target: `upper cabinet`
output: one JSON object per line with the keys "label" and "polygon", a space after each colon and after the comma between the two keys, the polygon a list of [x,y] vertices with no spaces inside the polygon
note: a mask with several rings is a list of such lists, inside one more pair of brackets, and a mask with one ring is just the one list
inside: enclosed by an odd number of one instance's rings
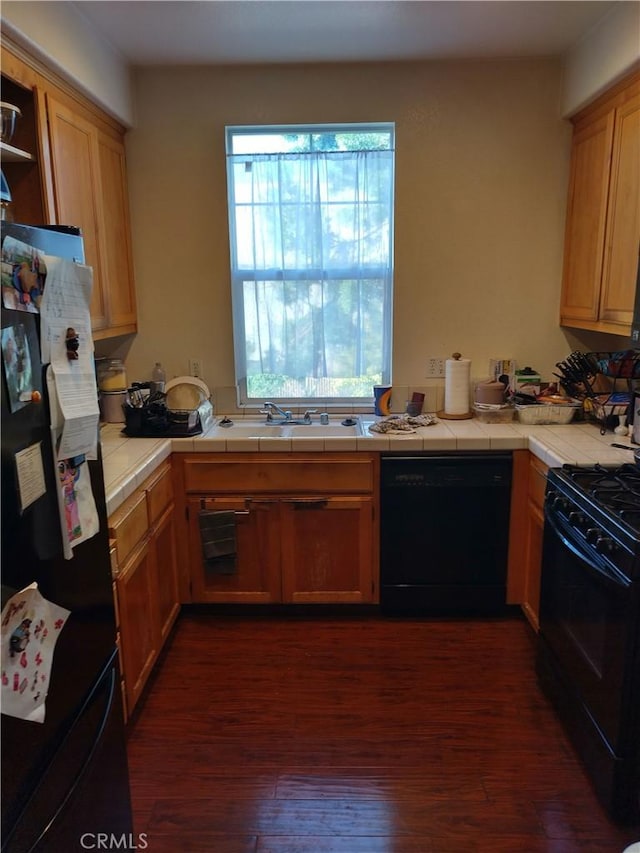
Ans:
{"label": "upper cabinet", "polygon": [[640,241],[640,73],[635,73],[575,117],[565,238],[563,282],[560,323],[566,326],[627,336],[631,332]]}
{"label": "upper cabinet", "polygon": [[14,220],[31,224],[60,224],[80,227],[84,238],[86,263],[93,268],[93,288],[91,314],[94,339],[100,339],[136,332],[137,323],[124,147],[124,129],[94,105],[24,57],[13,54],[5,44],[2,49],[2,78],[3,100],[15,102],[23,114],[14,143],[25,148],[26,159],[14,158],[4,145],[2,151],[2,167],[12,192],[12,212]]}

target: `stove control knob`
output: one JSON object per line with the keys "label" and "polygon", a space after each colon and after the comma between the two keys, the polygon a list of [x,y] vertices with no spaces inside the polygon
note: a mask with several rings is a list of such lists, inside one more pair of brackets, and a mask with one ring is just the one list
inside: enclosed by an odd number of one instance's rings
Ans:
{"label": "stove control knob", "polygon": [[586,532],[585,537],[587,541],[591,544],[595,546],[602,535],[602,531],[598,528],[589,528]]}
{"label": "stove control knob", "polygon": [[583,526],[586,521],[586,517],[582,511],[575,510],[570,512],[568,517],[570,523],[574,526],[579,528]]}
{"label": "stove control knob", "polygon": [[605,535],[600,535],[597,539],[595,543],[595,547],[598,552],[604,554],[611,554],[614,549],[614,545],[613,540],[609,537]]}
{"label": "stove control knob", "polygon": [[570,501],[565,497],[561,495],[554,495],[551,502],[553,510],[558,511],[567,511],[571,506]]}

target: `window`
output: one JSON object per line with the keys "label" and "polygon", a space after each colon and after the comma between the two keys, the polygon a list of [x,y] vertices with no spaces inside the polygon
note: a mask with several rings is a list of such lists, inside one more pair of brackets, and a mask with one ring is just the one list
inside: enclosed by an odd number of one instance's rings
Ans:
{"label": "window", "polygon": [[227,127],[227,166],[236,379],[242,403],[257,403],[267,399],[285,401],[363,402],[372,398],[372,385],[391,383],[394,156],[394,125],[384,124],[277,127]]}

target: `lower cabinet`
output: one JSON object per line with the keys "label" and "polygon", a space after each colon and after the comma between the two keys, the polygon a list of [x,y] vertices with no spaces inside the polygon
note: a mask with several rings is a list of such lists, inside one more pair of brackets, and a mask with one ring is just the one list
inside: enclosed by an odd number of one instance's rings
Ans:
{"label": "lower cabinet", "polygon": [[282,595],[284,601],[293,603],[340,602],[364,603],[372,601],[373,593],[372,565],[373,561],[373,506],[371,497],[342,496],[316,499],[292,497],[281,499],[280,507]]}
{"label": "lower cabinet", "polygon": [[[198,602],[275,603],[281,601],[281,592],[279,562],[279,543],[277,521],[277,500],[254,500],[240,496],[210,498],[204,497],[189,499],[188,510],[190,533],[191,576],[193,600]],[[200,527],[200,517],[202,512],[232,513],[235,538],[235,554],[227,554],[225,558],[205,560],[202,547]]]}
{"label": "lower cabinet", "polygon": [[152,475],[109,519],[110,536],[115,541],[116,555],[116,571],[115,588],[123,686],[127,716],[131,715],[179,611],[174,507],[170,465],[165,465]]}
{"label": "lower cabinet", "polygon": [[150,540],[146,537],[134,550],[117,577],[117,591],[119,607],[123,673],[127,713],[130,715],[141,694],[159,652],[160,643],[155,604],[155,574],[153,565],[154,555]]}
{"label": "lower cabinet", "polygon": [[[377,531],[374,492],[374,457],[366,454],[340,459],[326,453],[307,458],[269,458],[258,461],[253,453],[249,460],[227,453],[225,460],[215,461],[190,454],[185,464],[192,601],[200,602],[289,603],[371,603],[377,600]],[[227,527],[218,549],[213,532],[204,555],[200,517],[215,512]],[[237,493],[215,493],[235,488]]]}

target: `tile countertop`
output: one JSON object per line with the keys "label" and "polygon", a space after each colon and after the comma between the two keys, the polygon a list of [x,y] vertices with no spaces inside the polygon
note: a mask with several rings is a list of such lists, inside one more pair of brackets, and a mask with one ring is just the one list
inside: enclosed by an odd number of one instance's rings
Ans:
{"label": "tile countertop", "polygon": [[528,449],[552,468],[567,463],[581,465],[595,464],[616,465],[634,461],[631,452],[611,447],[613,441],[634,448],[628,437],[617,436],[611,432],[601,435],[599,425],[584,422],[565,425],[534,426],[517,423],[492,425],[475,420],[440,420],[431,426],[421,428],[414,434],[388,436],[368,432],[367,425],[376,419],[372,416],[361,416],[366,435],[360,437],[332,438],[228,438],[228,432],[214,425],[203,435],[180,439],[128,438],[122,435],[121,425],[107,424],[101,428],[101,436],[107,507],[109,515],[173,452],[259,452],[389,450],[416,451],[495,450]]}

